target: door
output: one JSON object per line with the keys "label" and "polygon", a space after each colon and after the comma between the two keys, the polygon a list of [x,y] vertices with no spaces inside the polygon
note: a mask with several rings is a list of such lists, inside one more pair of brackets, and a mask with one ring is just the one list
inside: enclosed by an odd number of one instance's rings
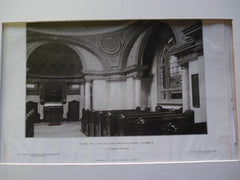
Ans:
{"label": "door", "polygon": [[68,109],[67,120],[70,121],[78,121],[79,119],[79,101],[72,101],[71,102],[70,101],[68,105]]}

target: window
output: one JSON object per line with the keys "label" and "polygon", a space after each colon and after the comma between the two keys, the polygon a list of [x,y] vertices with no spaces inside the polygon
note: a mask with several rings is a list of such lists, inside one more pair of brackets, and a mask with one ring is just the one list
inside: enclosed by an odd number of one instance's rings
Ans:
{"label": "window", "polygon": [[39,95],[39,84],[35,83],[27,83],[26,85],[27,95]]}
{"label": "window", "polygon": [[163,49],[162,53],[160,57],[159,69],[160,83],[160,100],[161,102],[178,103],[180,104],[182,99],[182,87],[181,72],[181,68],[178,64],[177,59],[175,56],[169,55],[170,47],[168,43]]}
{"label": "window", "polygon": [[68,85],[67,83],[67,94],[75,95],[79,95],[80,93],[80,84],[69,83]]}
{"label": "window", "polygon": [[26,84],[26,88],[32,90],[36,90],[37,88],[37,84]]}

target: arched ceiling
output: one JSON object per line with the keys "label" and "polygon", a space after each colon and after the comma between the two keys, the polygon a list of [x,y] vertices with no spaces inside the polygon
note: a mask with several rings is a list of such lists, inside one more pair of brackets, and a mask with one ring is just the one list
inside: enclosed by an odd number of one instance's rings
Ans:
{"label": "arched ceiling", "polygon": [[145,47],[143,52],[142,59],[142,64],[146,66],[148,66],[148,68],[145,73],[145,76],[148,76],[150,72],[150,70],[152,66],[153,60],[156,54],[159,50],[159,48],[162,50],[164,46],[170,42],[172,43],[170,44],[175,44],[175,38],[174,34],[171,29],[169,25],[165,23],[159,23],[158,26],[156,26],[155,30],[151,33],[148,39]]}
{"label": "arched ceiling", "polygon": [[40,46],[33,51],[29,57],[27,64],[28,74],[34,75],[53,76],[72,76],[81,75],[82,65],[79,57],[74,50],[67,46],[63,44],[59,43],[48,43]]}
{"label": "arched ceiling", "polygon": [[128,26],[133,23],[135,22],[133,21],[83,21],[79,22],[58,22],[38,23],[28,23],[27,28],[28,26],[28,30],[35,31],[35,32],[51,34],[56,35],[78,36],[95,35],[103,34],[113,32],[124,28]]}

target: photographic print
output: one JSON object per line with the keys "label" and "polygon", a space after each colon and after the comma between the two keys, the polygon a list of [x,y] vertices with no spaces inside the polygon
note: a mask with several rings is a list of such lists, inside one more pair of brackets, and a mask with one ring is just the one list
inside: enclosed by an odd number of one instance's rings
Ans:
{"label": "photographic print", "polygon": [[27,23],[26,88],[26,114],[25,137],[43,138],[88,137],[127,136],[153,136],[207,134],[206,96],[204,58],[201,20],[171,20],[167,21],[157,20],[141,20],[137,21],[92,21],[68,22]]}

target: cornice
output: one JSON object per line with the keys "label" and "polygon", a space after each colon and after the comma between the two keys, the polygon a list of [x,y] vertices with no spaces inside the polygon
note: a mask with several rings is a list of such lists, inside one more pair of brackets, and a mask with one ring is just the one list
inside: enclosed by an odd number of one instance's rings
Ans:
{"label": "cornice", "polygon": [[103,76],[120,75],[127,75],[127,74],[135,72],[140,73],[144,72],[147,68],[146,66],[141,66],[136,65],[129,67],[123,70],[120,68],[107,71],[98,71],[84,70],[81,72],[85,75],[88,75]]}
{"label": "cornice", "polygon": [[84,75],[82,74],[78,75],[64,76],[55,76],[47,75],[43,75],[29,74],[28,72],[27,76],[28,78],[32,78],[45,79],[80,79],[84,77]]}
{"label": "cornice", "polygon": [[187,28],[182,31],[185,35],[193,38],[197,36],[197,35],[201,35],[202,33],[202,24],[201,22],[196,24],[195,24]]}
{"label": "cornice", "polygon": [[187,37],[184,43],[176,45],[172,48],[169,54],[172,55],[176,56],[178,59],[178,64],[182,66],[187,65],[185,64],[191,61],[197,60],[199,55],[200,56],[203,55],[203,51],[202,34],[202,27],[201,23],[198,23],[183,30],[183,32],[186,36]]}
{"label": "cornice", "polygon": [[125,80],[130,77],[133,77],[134,79],[138,78],[142,78],[143,74],[147,67],[145,66],[132,66],[130,67],[129,67],[124,70],[120,69],[116,69],[111,71],[85,71],[83,70],[81,75],[71,76],[52,76],[38,75],[28,74],[27,76],[29,81],[39,80],[44,81],[56,80],[61,81],[78,81],[76,82],[89,81],[95,80],[97,79],[110,81],[119,80]]}

